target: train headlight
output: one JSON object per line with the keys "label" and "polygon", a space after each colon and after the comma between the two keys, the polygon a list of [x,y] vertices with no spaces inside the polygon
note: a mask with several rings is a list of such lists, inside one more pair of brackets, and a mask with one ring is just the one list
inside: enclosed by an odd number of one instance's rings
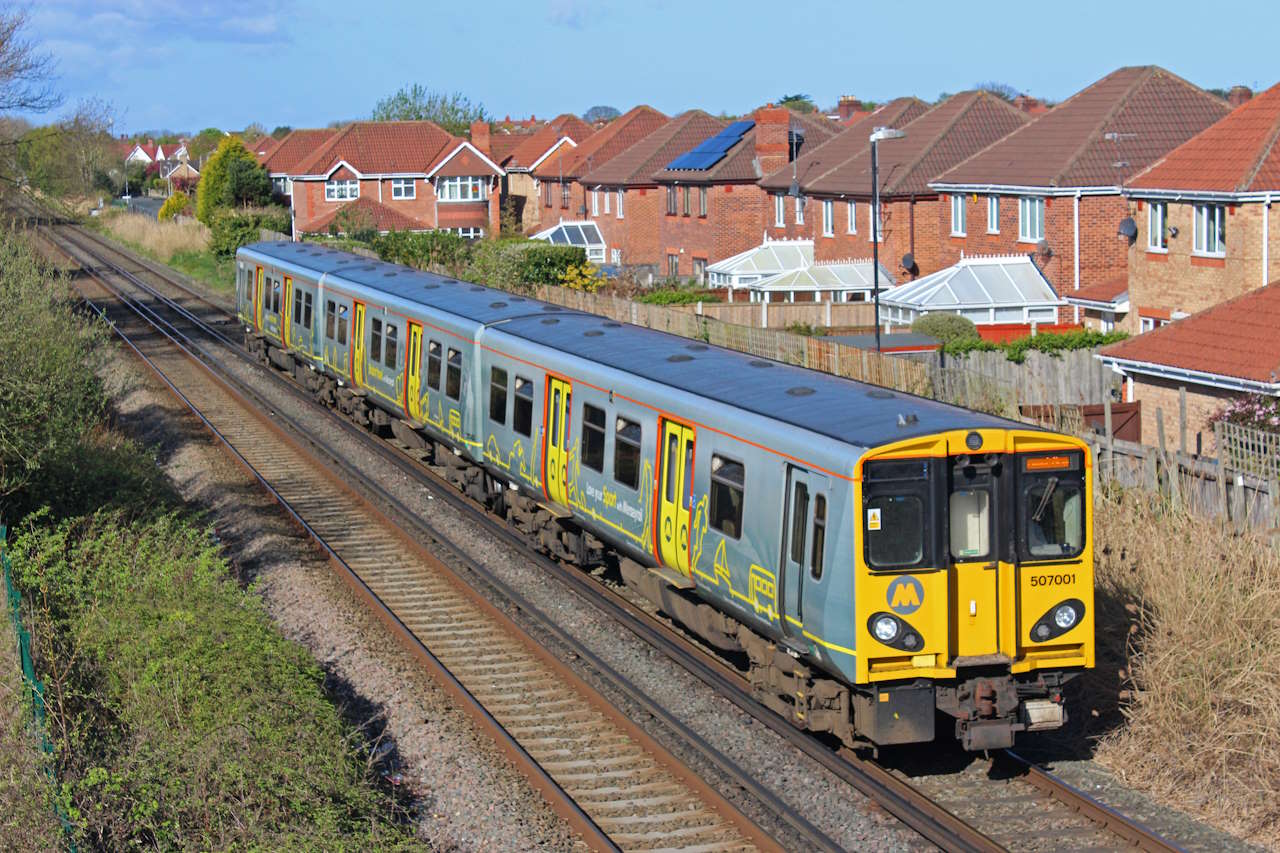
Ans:
{"label": "train headlight", "polygon": [[1059,606],[1055,609],[1053,617],[1055,624],[1064,631],[1071,628],[1077,622],[1078,618],[1076,610],[1070,603],[1066,603]]}
{"label": "train headlight", "polygon": [[1033,642],[1042,643],[1053,639],[1075,628],[1083,618],[1085,611],[1085,604],[1079,599],[1068,599],[1057,604],[1036,621],[1030,631],[1030,638]]}
{"label": "train headlight", "polygon": [[877,639],[886,644],[892,643],[897,637],[900,630],[900,626],[898,620],[888,615],[882,615],[874,620],[872,627],[873,633]]}

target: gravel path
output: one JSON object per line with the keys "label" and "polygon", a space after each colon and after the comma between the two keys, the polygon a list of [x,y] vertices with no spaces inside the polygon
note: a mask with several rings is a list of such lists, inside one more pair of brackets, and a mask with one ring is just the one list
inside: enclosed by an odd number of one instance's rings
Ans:
{"label": "gravel path", "polygon": [[362,725],[399,770],[397,778],[417,795],[421,836],[440,850],[565,850],[575,848],[576,840],[526,781],[451,702],[353,596],[320,555],[236,464],[231,463],[179,404],[136,362],[117,353],[108,365],[108,381],[114,392],[118,426],[154,448],[161,466],[187,500],[205,509],[236,570],[256,585],[283,634],[307,647],[327,674],[327,683],[351,719]]}

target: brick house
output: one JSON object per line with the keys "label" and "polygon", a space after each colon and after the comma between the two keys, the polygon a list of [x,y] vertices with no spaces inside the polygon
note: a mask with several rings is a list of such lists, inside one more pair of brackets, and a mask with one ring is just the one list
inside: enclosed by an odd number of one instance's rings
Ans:
{"label": "brick house", "polygon": [[565,113],[533,130],[499,132],[491,135],[493,158],[505,171],[501,193],[505,203],[509,200],[522,233],[536,230],[541,221],[542,206],[537,203],[538,197],[533,171],[562,147],[575,148],[595,133],[595,128],[573,115]]}
{"label": "brick house", "polygon": [[773,197],[770,231],[775,236],[797,226],[795,215],[804,212],[804,225],[813,236],[817,261],[869,257],[872,248],[870,131],[883,124],[905,131],[907,136],[878,145],[881,215],[879,230],[881,257],[887,267],[905,277],[932,273],[948,265],[940,259],[939,209],[943,203],[928,183],[953,166],[1028,122],[1028,116],[998,97],[982,90],[955,95],[920,114],[915,102],[900,105],[897,110],[874,114],[795,162],[795,180],[800,196],[789,204],[793,170],[786,167],[759,182]]}
{"label": "brick house", "polygon": [[659,234],[660,255],[659,274],[670,277],[691,277],[702,280],[708,265],[761,244],[767,196],[758,183],[761,178],[782,168],[801,147],[798,143],[803,136],[805,147],[819,145],[839,133],[840,126],[817,113],[803,114],[769,105],[725,129],[724,134],[737,125],[742,133],[723,151],[710,152],[702,159],[686,160],[684,155],[653,174],[662,200]]}
{"label": "brick house", "polygon": [[[327,230],[341,209],[360,199],[362,203],[352,209],[379,231],[405,228],[411,222],[415,230],[448,230],[469,238],[496,236],[499,229],[499,188],[503,170],[475,143],[454,137],[430,121],[354,122],[334,134],[296,167],[291,196],[295,235]],[[482,146],[487,147],[486,133],[474,134]]]}
{"label": "brick house", "polygon": [[319,148],[335,136],[340,131],[333,129],[300,129],[292,131],[278,141],[266,136],[250,149],[268,172],[275,192],[285,198],[292,194],[292,175],[297,174],[299,166],[316,153]]}
{"label": "brick house", "polygon": [[1145,331],[1268,284],[1278,275],[1273,257],[1280,251],[1280,228],[1274,230],[1269,216],[1273,199],[1280,202],[1280,85],[1276,85],[1233,110],[1230,114],[1180,146],[1126,184],[1134,240],[1129,249],[1128,296],[1133,307],[1124,326],[1131,332]]}
{"label": "brick house", "polygon": [[1280,394],[1280,281],[1230,299],[1187,318],[1102,349],[1100,359],[1126,378],[1126,398],[1142,402],[1142,443],[1158,445],[1156,409],[1162,409],[1167,442],[1177,447],[1179,432],[1180,389],[1186,389],[1188,449],[1206,453],[1212,447],[1212,431],[1207,425],[1208,418],[1230,400],[1246,393]]}
{"label": "brick house", "polygon": [[1128,247],[1117,238],[1117,226],[1129,211],[1120,189],[1125,181],[1222,117],[1228,108],[1224,101],[1159,67],[1145,66],[1118,69],[944,173],[929,185],[948,199],[939,206],[940,264],[951,264],[963,255],[1037,253],[1037,262],[1061,295],[1070,296],[1071,292],[1125,274]]}
{"label": "brick house", "polygon": [[616,118],[577,145],[560,145],[532,171],[541,209],[539,223],[544,229],[562,220],[585,220],[588,210],[588,190],[580,179],[586,174],[606,164],[617,155],[667,123],[668,117],[650,107],[641,105]]}
{"label": "brick house", "polygon": [[722,130],[729,122],[715,118],[700,110],[692,110],[678,116],[649,134],[604,164],[585,174],[580,181],[589,191],[587,218],[597,223],[605,240],[607,262],[636,271],[658,272],[662,255],[659,237],[664,202],[653,174],[679,155]]}

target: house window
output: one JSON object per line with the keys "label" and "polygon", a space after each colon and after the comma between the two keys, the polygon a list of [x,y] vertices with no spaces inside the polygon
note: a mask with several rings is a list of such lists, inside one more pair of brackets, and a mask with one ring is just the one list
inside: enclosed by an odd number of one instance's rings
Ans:
{"label": "house window", "polygon": [[666,211],[667,215],[673,216],[677,214],[677,188],[674,186],[667,186],[667,207]]}
{"label": "house window", "polygon": [[487,196],[487,180],[481,176],[451,176],[438,178],[436,184],[436,192],[438,200],[448,202],[484,200]]}
{"label": "house window", "polygon": [[479,239],[484,237],[484,228],[480,227],[460,227],[446,230],[451,231],[466,239]]}
{"label": "house window", "polygon": [[847,233],[852,234],[857,234],[856,215],[856,202],[851,200],[847,202]]}
{"label": "house window", "polygon": [[804,225],[804,208],[805,198],[802,196],[796,196],[795,201],[795,221],[797,225]]}
{"label": "house window", "polygon": [[616,206],[616,217],[620,219],[624,218],[623,207],[624,193],[623,189],[617,189]]}
{"label": "house window", "polygon": [[682,212],[683,216],[689,216],[691,212],[690,202],[691,194],[691,188],[688,186],[684,186],[682,196]]}
{"label": "house window", "polygon": [[550,182],[543,182],[544,198],[544,206],[548,208],[552,207],[552,191]]}
{"label": "house window", "polygon": [[400,200],[408,200],[416,198],[416,181],[412,178],[394,178],[391,180],[392,198]]}
{"label": "house window", "polygon": [[1199,254],[1221,256],[1225,255],[1225,207],[1221,205],[1196,205],[1194,211],[1194,253]]}
{"label": "house window", "polygon": [[1152,251],[1167,251],[1168,247],[1167,230],[1167,203],[1153,203],[1148,204],[1148,249]]}
{"label": "house window", "polygon": [[999,196],[992,195],[987,197],[987,232],[991,234],[999,234]]}
{"label": "house window", "polygon": [[671,278],[676,278],[679,274],[679,256],[676,254],[667,254],[668,270],[668,276]]}
{"label": "house window", "polygon": [[287,177],[272,177],[273,191],[282,195],[291,195],[291,183]]}
{"label": "house window", "polygon": [[561,191],[561,209],[567,209],[569,205],[570,191],[570,184],[562,182],[560,185]]}
{"label": "house window", "polygon": [[618,248],[612,248],[610,255],[611,259],[611,263],[617,265],[621,263],[621,250]]}
{"label": "house window", "polygon": [[598,189],[593,189],[591,195],[591,200],[592,216],[594,217],[599,216],[599,193]]}
{"label": "house window", "polygon": [[359,181],[355,179],[347,179],[343,180],[326,180],[325,185],[325,201],[341,201],[357,199],[359,195]]}
{"label": "house window", "polygon": [[775,217],[775,227],[785,227],[784,197],[782,193],[776,193],[774,197]]}
{"label": "house window", "polygon": [[700,187],[698,191],[699,197],[699,216],[705,218],[708,214],[708,191],[706,187]]}
{"label": "house window", "polygon": [[611,213],[611,205],[612,191],[605,190],[603,194],[604,208],[604,213],[607,214]]}
{"label": "house window", "polygon": [[1044,221],[1045,199],[1036,197],[1021,197],[1019,201],[1019,240],[1025,242],[1038,242],[1044,239]]}
{"label": "house window", "polygon": [[834,230],[834,202],[831,200],[822,200],[822,228],[824,236],[833,236]]}
{"label": "house window", "polygon": [[707,259],[694,257],[692,260],[693,275],[699,284],[704,284]]}
{"label": "house window", "polygon": [[950,197],[951,207],[951,236],[965,236],[965,199],[963,195],[955,194]]}

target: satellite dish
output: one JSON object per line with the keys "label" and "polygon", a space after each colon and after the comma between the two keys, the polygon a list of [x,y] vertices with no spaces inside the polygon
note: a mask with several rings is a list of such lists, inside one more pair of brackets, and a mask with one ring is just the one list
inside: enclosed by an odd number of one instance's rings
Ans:
{"label": "satellite dish", "polygon": [[902,256],[901,264],[902,268],[909,274],[913,276],[918,275],[919,271],[912,253],[907,253]]}
{"label": "satellite dish", "polygon": [[1120,222],[1118,226],[1117,234],[1121,239],[1125,239],[1131,246],[1136,240],[1138,231],[1135,221],[1132,217],[1125,217]]}

